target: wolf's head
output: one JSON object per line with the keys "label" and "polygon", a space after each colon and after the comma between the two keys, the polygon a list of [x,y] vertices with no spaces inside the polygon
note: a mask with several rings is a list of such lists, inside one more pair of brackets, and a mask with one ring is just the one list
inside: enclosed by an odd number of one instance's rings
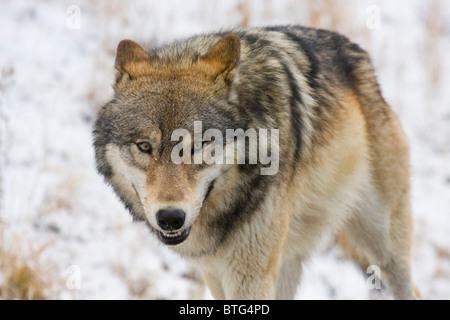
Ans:
{"label": "wolf's head", "polygon": [[[181,47],[147,54],[135,41],[123,40],[118,46],[115,64],[116,71],[115,96],[99,113],[94,132],[97,169],[113,187],[135,219],[145,221],[163,243],[170,245],[180,244],[186,240],[207,198],[216,192],[217,185],[227,185],[226,179],[233,175],[226,165],[213,165],[186,163],[177,164],[173,160],[173,149],[182,143],[182,158],[193,157],[208,144],[194,136],[194,121],[201,121],[203,132],[211,127],[224,133],[227,128],[242,128],[245,124],[237,121],[240,112],[233,104],[232,86],[240,57],[240,41],[238,35],[230,34],[220,39],[206,41],[197,45],[198,52]],[[185,134],[173,142],[173,133],[180,129]]]}
{"label": "wolf's head", "polygon": [[[241,40],[236,34],[218,35],[207,37],[196,37],[147,53],[135,42],[124,40],[118,46],[115,64],[116,72],[115,97],[99,111],[94,133],[97,167],[99,171],[112,186],[135,219],[144,221],[163,243],[176,246],[177,252],[189,255],[200,255],[212,250],[226,238],[227,234],[238,221],[245,220],[259,203],[270,178],[259,173],[262,164],[248,159],[251,147],[245,142],[255,128],[274,128],[272,117],[262,115],[262,108],[257,103],[263,99],[260,91],[251,89],[254,84],[248,81],[250,89],[241,85],[244,78],[238,74],[245,58],[241,53]],[[229,129],[245,130],[243,141],[235,136],[228,139]],[[239,154],[234,152],[240,143],[245,147],[245,161],[239,165]],[[254,110],[258,116],[250,115],[249,109]],[[221,157],[223,161],[209,161]],[[265,87],[267,92],[272,87]]]}

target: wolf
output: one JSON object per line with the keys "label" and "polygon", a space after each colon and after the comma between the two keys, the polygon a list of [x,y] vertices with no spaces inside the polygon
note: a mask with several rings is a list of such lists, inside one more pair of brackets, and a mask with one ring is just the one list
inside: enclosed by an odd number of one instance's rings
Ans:
{"label": "wolf", "polygon": [[[197,267],[214,297],[218,299],[294,299],[302,271],[302,266],[324,237],[335,236],[344,251],[364,270],[372,264],[380,267],[382,281],[396,300],[421,298],[411,279],[410,254],[412,239],[412,217],[410,199],[410,168],[408,143],[397,116],[383,98],[368,53],[339,33],[300,26],[273,26],[267,27],[241,28],[194,36],[146,51],[134,41],[124,40],[118,44],[115,62],[114,96],[98,113],[94,131],[94,144],[97,169],[114,190],[136,221],[143,221],[159,240]],[[201,122],[202,134],[211,129],[224,135],[228,129],[278,130],[278,141],[268,140],[267,148],[278,155],[277,171],[272,174],[260,174],[265,165],[262,161],[180,162],[173,161],[174,147],[185,158],[195,157],[216,141],[194,133],[194,122]],[[217,139],[225,150],[232,151],[238,147],[235,139]],[[253,149],[247,143],[244,147],[246,160]],[[182,134],[173,139],[173,133],[183,129]]]}

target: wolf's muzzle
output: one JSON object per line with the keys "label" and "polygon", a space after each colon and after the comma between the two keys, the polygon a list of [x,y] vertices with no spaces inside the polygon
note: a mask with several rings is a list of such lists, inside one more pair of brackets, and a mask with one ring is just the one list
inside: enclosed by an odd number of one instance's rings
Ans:
{"label": "wolf's muzzle", "polygon": [[186,215],[184,211],[177,209],[160,209],[156,214],[157,222],[159,226],[160,227],[165,231],[176,231],[180,229],[183,225],[185,220]]}
{"label": "wolf's muzzle", "polygon": [[165,244],[170,245],[175,245],[180,243],[187,239],[191,228],[188,228],[183,231],[178,231],[184,224],[186,215],[184,211],[177,209],[160,209],[156,214],[157,222],[160,228],[165,231],[158,231],[158,236],[161,241]]}

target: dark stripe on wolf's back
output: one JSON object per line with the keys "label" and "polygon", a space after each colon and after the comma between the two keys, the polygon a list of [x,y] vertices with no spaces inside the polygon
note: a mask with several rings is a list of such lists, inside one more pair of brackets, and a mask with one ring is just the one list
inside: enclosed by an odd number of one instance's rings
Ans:
{"label": "dark stripe on wolf's back", "polygon": [[[301,32],[308,31],[315,31],[315,30],[299,26],[291,27],[282,26],[280,27],[269,27],[269,30],[276,31],[283,33],[297,46],[299,50],[305,54],[309,62],[309,71],[306,76],[310,88],[312,89],[311,94],[315,101],[320,101],[320,103],[314,106],[313,110],[315,117],[311,119],[314,129],[321,133],[325,129],[322,121],[324,110],[330,111],[332,103],[325,97],[331,97],[333,96],[326,85],[323,84],[323,80],[318,79],[318,74],[320,74],[322,66],[320,61],[315,52],[315,47],[316,43],[309,38],[304,36]],[[306,66],[298,66],[300,70]],[[315,139],[315,134],[310,138]]]}
{"label": "dark stripe on wolf's back", "polygon": [[[366,52],[356,44],[343,35],[332,31],[319,29],[318,30],[302,27],[305,33],[316,35],[310,43],[312,45],[311,50],[315,51],[318,58],[323,57],[319,62],[325,76],[329,79],[335,80],[353,90],[357,90],[357,80],[354,73],[363,60],[368,56]],[[307,38],[310,39],[311,35]]]}
{"label": "dark stripe on wolf's back", "polygon": [[266,30],[279,32],[285,34],[288,39],[292,41],[294,45],[296,45],[301,52],[305,54],[309,62],[309,66],[298,66],[301,70],[306,67],[309,67],[309,72],[306,74],[308,82],[311,88],[315,89],[317,85],[316,81],[316,77],[319,71],[319,61],[315,54],[313,50],[311,41],[301,36],[301,34],[295,34],[294,30],[298,32],[302,30],[302,27],[296,27],[294,28],[286,26],[274,26],[265,28]]}
{"label": "dark stripe on wolf's back", "polygon": [[267,30],[275,31],[283,33],[294,42],[299,45],[300,49],[307,57],[310,63],[309,82],[312,89],[323,88],[325,84],[320,82],[317,78],[317,74],[321,74],[329,81],[336,81],[346,86],[351,89],[355,90],[357,85],[354,72],[357,67],[367,55],[365,51],[346,37],[338,33],[332,31],[320,29],[316,29],[300,26],[277,26],[265,28]]}
{"label": "dark stripe on wolf's back", "polygon": [[[261,61],[261,57],[265,56],[267,52],[267,48],[272,44],[258,35],[250,34],[246,32],[237,32],[242,41],[250,48],[248,59],[251,65],[241,65],[241,73],[249,72],[249,74],[243,74],[243,77],[249,81],[248,85],[243,84],[237,88],[239,99],[241,105],[239,109],[244,113],[240,115],[248,119],[247,113],[250,113],[250,126],[254,126],[256,121],[256,125],[265,127],[267,120],[267,116],[271,114],[274,101],[271,92],[278,93],[276,89],[278,85],[277,70],[272,67],[266,65],[255,73],[255,61]],[[251,84],[251,88],[247,87]]]}
{"label": "dark stripe on wolf's back", "polygon": [[293,75],[286,64],[283,62],[281,62],[283,66],[285,72],[288,78],[291,94],[290,106],[291,118],[291,124],[294,137],[295,141],[294,160],[294,167],[300,160],[302,148],[302,115],[299,108],[304,107],[301,96],[299,90],[300,90]]}
{"label": "dark stripe on wolf's back", "polygon": [[[299,108],[303,105],[300,89],[295,78],[294,78],[293,74],[284,60],[276,50],[277,48],[277,44],[261,37],[262,36],[251,34],[243,33],[239,36],[246,41],[252,50],[265,50],[266,55],[276,58],[282,67],[287,80],[290,91],[290,102],[291,124],[295,141],[294,159],[296,164],[300,160],[302,144],[302,115]],[[262,113],[259,117],[265,119],[266,117],[266,112],[271,113],[267,108],[263,108],[262,104],[258,106],[251,102],[250,101],[250,106],[255,106],[254,108],[250,108],[253,112]],[[272,87],[265,84],[272,84],[270,83],[276,84],[279,80],[269,74],[276,73],[277,69],[272,72],[266,72],[264,84],[264,87]],[[271,101],[267,106],[269,107],[275,102]],[[296,70],[293,72],[301,72],[301,70]],[[257,99],[261,99],[261,95],[259,98],[256,96]]]}
{"label": "dark stripe on wolf's back", "polygon": [[[358,68],[362,65],[370,64],[370,59],[367,53],[356,44],[352,42],[346,37],[338,33],[327,30],[316,29],[300,26],[276,26],[266,28],[266,30],[279,32],[284,34],[292,41],[297,44],[299,48],[306,56],[310,63],[310,69],[308,73],[308,84],[313,89],[311,93],[314,100],[319,103],[313,107],[314,116],[312,120],[312,124],[316,133],[311,138],[316,141],[317,134],[326,130],[326,125],[327,121],[323,121],[324,117],[333,117],[334,110],[337,103],[333,100],[337,98],[330,89],[342,85],[354,91],[358,92],[358,83],[360,80],[357,74]],[[301,65],[299,69],[304,69]]]}

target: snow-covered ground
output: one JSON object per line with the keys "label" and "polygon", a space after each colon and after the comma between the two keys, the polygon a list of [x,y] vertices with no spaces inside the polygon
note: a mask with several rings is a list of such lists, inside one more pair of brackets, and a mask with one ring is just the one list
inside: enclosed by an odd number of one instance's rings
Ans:
{"label": "snow-covered ground", "polygon": [[[96,111],[112,97],[113,68],[115,48],[121,39],[133,39],[148,47],[197,33],[241,25],[301,24],[332,28],[348,35],[372,54],[384,95],[398,114],[410,139],[412,158],[413,203],[415,226],[412,267],[414,279],[426,299],[450,299],[450,2],[437,0],[355,1],[234,0],[218,1],[197,0],[137,1],[44,1],[2,0],[0,14],[0,260],[9,252],[19,256],[47,280],[46,296],[53,299],[196,299],[211,298],[197,272],[153,238],[142,225],[132,223],[129,215],[97,173],[94,166],[91,131]],[[390,296],[367,290],[366,278],[333,245],[325,247],[307,264],[297,298],[316,299],[363,299]],[[0,270],[0,289],[5,279],[4,270]]]}

